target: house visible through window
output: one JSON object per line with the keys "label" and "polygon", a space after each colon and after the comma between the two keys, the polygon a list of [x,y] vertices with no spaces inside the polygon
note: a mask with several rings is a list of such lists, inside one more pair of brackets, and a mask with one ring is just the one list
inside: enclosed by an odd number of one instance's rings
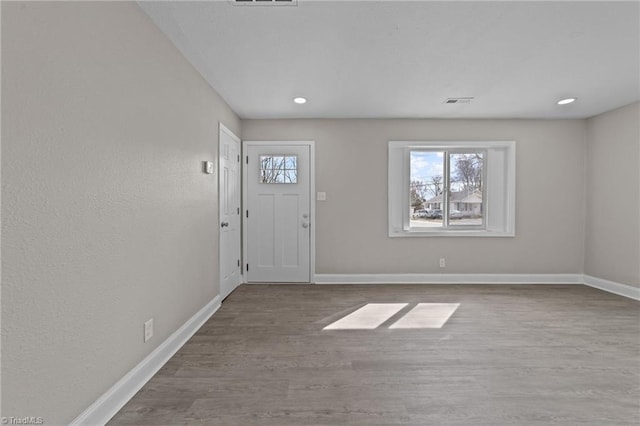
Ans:
{"label": "house visible through window", "polygon": [[447,151],[417,150],[410,150],[410,180],[409,191],[411,203],[411,211],[410,228],[436,228],[462,226],[471,227],[484,227],[483,209],[484,159],[486,155],[484,151],[451,152]]}
{"label": "house visible through window", "polygon": [[394,142],[389,142],[389,236],[513,236],[515,231],[515,142]]}

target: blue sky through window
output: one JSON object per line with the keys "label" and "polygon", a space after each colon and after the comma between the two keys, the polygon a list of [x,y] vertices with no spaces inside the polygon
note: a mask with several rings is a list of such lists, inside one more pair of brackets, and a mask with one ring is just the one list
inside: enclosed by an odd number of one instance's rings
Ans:
{"label": "blue sky through window", "polygon": [[[429,199],[437,195],[437,190],[442,190],[443,174],[443,152],[425,151],[411,151],[410,156],[410,178],[411,182],[420,182],[419,186],[419,193],[421,198],[425,199]],[[437,176],[440,183],[438,188],[434,183],[433,178]]]}
{"label": "blue sky through window", "polygon": [[430,181],[433,176],[443,176],[443,152],[412,151],[410,159],[411,166],[410,175],[410,179],[413,181]]}

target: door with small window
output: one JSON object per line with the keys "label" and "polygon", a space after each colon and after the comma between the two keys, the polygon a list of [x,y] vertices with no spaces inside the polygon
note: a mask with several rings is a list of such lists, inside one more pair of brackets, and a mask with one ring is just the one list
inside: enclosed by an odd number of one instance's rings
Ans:
{"label": "door with small window", "polygon": [[306,144],[267,145],[246,143],[244,152],[246,173],[246,206],[245,211],[247,259],[245,265],[248,282],[310,282],[310,252],[312,221],[310,199],[311,187],[310,146]]}

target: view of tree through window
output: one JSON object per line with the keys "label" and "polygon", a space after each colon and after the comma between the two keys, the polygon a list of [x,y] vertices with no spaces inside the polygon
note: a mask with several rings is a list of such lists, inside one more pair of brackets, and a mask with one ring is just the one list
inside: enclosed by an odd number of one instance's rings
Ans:
{"label": "view of tree through window", "polygon": [[[464,152],[460,153],[443,151],[414,150],[410,152],[410,228],[473,226],[483,226],[484,207],[483,209],[484,177],[483,171],[485,154],[481,152]],[[448,214],[448,220],[444,219]]]}
{"label": "view of tree through window", "polygon": [[273,155],[260,155],[260,183],[270,183],[293,184],[297,183],[297,156]]}

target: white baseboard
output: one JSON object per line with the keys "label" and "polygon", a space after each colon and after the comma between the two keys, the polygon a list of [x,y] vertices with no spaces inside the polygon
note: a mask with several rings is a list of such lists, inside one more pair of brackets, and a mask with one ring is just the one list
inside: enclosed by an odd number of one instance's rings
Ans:
{"label": "white baseboard", "polygon": [[640,288],[627,285],[587,275],[584,275],[584,284],[588,286],[592,287],[615,294],[637,300],[640,300]]}
{"label": "white baseboard", "polygon": [[221,296],[217,296],[193,316],[176,331],[172,334],[144,359],[123,377],[74,420],[70,425],[105,425],[153,376],[195,333],[221,306]]}
{"label": "white baseboard", "polygon": [[315,274],[315,284],[583,284],[583,274]]}
{"label": "white baseboard", "polygon": [[315,284],[582,284],[625,297],[640,300],[640,288],[581,274],[315,274]]}

